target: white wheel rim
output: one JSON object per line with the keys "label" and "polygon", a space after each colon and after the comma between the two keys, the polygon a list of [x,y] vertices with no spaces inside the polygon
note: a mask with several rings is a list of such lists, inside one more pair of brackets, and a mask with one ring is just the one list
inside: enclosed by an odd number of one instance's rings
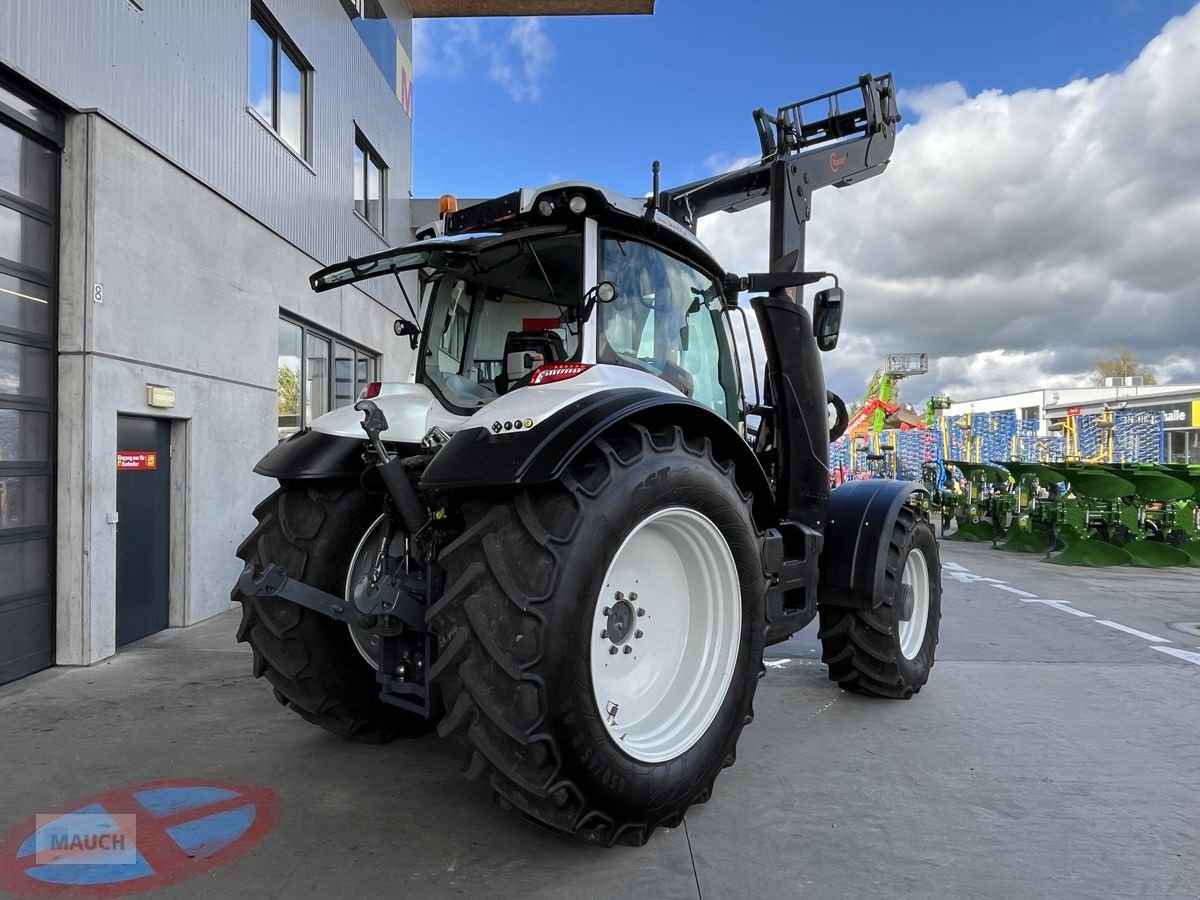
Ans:
{"label": "white wheel rim", "polygon": [[[347,571],[344,595],[349,608],[353,610],[352,588],[355,580],[361,575],[363,566],[373,559],[382,535],[377,533],[388,517],[381,514],[363,534],[351,558]],[[362,657],[375,670],[379,670],[379,636],[352,624],[346,624],[355,646]],[[392,539],[393,546],[397,540],[403,541],[403,534],[398,528]],[[364,561],[364,549],[369,554]]]}
{"label": "white wheel rim", "polygon": [[899,620],[899,638],[901,654],[908,660],[915,659],[924,644],[930,605],[930,580],[926,559],[921,549],[913,548],[906,559],[902,579],[902,590],[907,589],[912,592],[912,609],[910,617]]}
{"label": "white wheel rim", "polygon": [[740,588],[736,563],[725,539],[714,523],[695,510],[675,506],[655,513],[643,520],[627,535],[610,564],[591,620],[590,669],[595,702],[603,722],[617,746],[635,760],[651,763],[675,759],[694,745],[706,732],[724,702],[736,666],[742,629]]}

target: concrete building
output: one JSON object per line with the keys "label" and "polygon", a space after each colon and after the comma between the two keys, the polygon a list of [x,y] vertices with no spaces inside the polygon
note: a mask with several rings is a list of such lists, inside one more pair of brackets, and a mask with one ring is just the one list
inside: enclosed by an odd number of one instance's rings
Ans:
{"label": "concrete building", "polygon": [[52,664],[89,664],[111,655],[123,644],[165,627],[188,625],[224,611],[236,572],[235,547],[253,524],[249,511],[272,486],[249,469],[274,442],[332,407],[351,403],[365,381],[402,378],[409,361],[407,343],[391,339],[398,289],[379,280],[318,297],[308,292],[307,275],[326,263],[408,241],[410,232],[413,16],[649,13],[654,0],[231,0],[198,3],[181,0],[9,0],[0,7],[0,684]]}
{"label": "concrete building", "polygon": [[1133,383],[1133,379],[1115,378],[1108,386],[1027,391],[955,402],[943,413],[949,416],[958,416],[966,413],[1013,412],[1019,420],[1039,420],[1039,435],[1044,437],[1052,433],[1052,427],[1070,416],[1099,413],[1106,409],[1139,412],[1160,412],[1164,414],[1165,461],[1200,464],[1200,384],[1143,385]]}

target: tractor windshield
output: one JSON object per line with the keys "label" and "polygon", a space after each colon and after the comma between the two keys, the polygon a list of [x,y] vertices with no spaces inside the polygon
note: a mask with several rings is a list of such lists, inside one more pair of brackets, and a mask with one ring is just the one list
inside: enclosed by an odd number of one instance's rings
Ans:
{"label": "tractor windshield", "polygon": [[739,416],[737,379],[722,316],[722,292],[717,282],[705,273],[655,247],[632,238],[614,235],[603,238],[601,256],[601,279],[616,283],[619,292],[615,302],[600,305],[600,326],[597,361],[651,371],[732,422]]}
{"label": "tractor windshield", "polygon": [[423,297],[426,313],[417,375],[450,407],[466,413],[525,383],[539,365],[576,358],[580,349],[578,310],[582,294],[582,234],[555,231],[527,234],[480,249],[469,262],[447,267],[430,267],[423,270]]}

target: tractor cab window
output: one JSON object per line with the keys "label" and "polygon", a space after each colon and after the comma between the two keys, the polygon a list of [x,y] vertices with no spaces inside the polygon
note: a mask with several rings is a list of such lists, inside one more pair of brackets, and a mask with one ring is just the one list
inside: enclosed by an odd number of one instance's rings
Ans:
{"label": "tractor cab window", "polygon": [[539,365],[573,359],[580,349],[578,313],[582,290],[582,240],[578,232],[517,239],[489,247],[460,267],[423,271],[423,298],[427,313],[421,352],[420,376],[449,407],[468,413],[509,391],[524,386]]}
{"label": "tractor cab window", "polygon": [[599,305],[600,325],[597,362],[626,366],[655,374],[732,422],[738,417],[737,382],[724,325],[721,288],[713,278],[653,246],[626,237],[606,236],[601,243],[601,279],[616,283],[619,297],[612,303]]}

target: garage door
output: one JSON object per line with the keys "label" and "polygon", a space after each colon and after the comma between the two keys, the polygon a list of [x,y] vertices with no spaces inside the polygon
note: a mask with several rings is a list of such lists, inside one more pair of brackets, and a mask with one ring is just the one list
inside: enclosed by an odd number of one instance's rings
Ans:
{"label": "garage door", "polygon": [[59,118],[5,82],[0,72],[0,684],[52,665],[54,646],[54,433],[57,231],[60,128]]}

